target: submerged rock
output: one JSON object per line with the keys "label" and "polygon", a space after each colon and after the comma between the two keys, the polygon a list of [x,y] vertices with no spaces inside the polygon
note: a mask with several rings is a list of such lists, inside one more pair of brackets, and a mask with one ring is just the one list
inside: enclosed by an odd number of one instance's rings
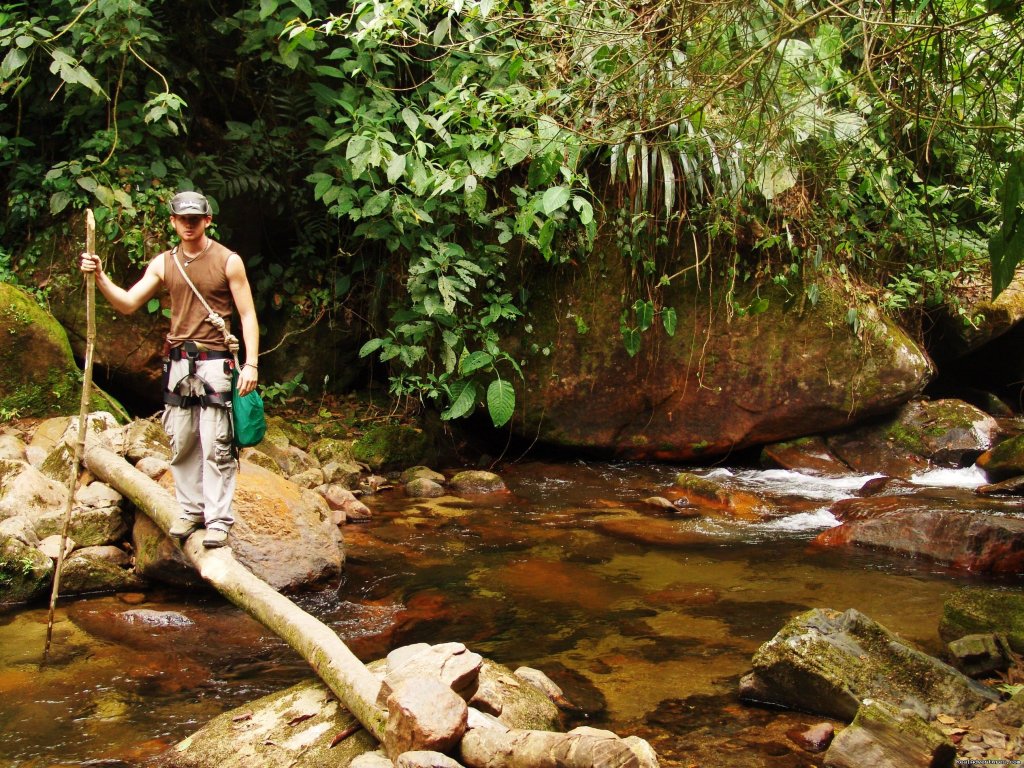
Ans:
{"label": "submerged rock", "polygon": [[850,468],[831,452],[824,438],[819,436],[811,436],[765,446],[761,453],[761,463],[766,466],[774,466],[813,475],[836,477],[851,473]]}
{"label": "submerged rock", "polygon": [[939,634],[945,642],[949,643],[970,635],[995,633],[1006,638],[1012,650],[1019,654],[1024,653],[1024,592],[1018,589],[1007,589],[976,587],[965,587],[956,591],[945,601],[939,627]]}
{"label": "submerged rock", "polygon": [[765,500],[746,492],[729,489],[712,479],[690,473],[679,473],[675,480],[675,485],[687,502],[708,514],[727,517],[747,521],[759,521],[774,511],[774,506]]}
{"label": "submerged rock", "polygon": [[850,720],[854,718],[862,701],[869,698],[931,718],[940,713],[972,713],[1000,699],[996,692],[972,680],[950,666],[907,645],[886,629],[853,608],[842,613],[825,609],[814,609],[794,618],[771,640],[761,646],[753,658],[753,671],[741,681],[740,698]]}
{"label": "submerged rock", "polygon": [[467,470],[456,473],[451,479],[450,486],[455,493],[470,494],[502,492],[507,490],[504,482],[499,475],[492,472],[477,470]]}

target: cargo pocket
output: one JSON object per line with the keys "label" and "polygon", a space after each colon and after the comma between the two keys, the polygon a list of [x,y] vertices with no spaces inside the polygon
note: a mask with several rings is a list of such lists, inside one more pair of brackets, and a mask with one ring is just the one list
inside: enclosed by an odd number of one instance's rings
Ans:
{"label": "cargo pocket", "polygon": [[222,468],[235,463],[237,457],[237,452],[234,444],[230,409],[224,408],[216,408],[218,418],[217,419],[214,453],[215,462]]}

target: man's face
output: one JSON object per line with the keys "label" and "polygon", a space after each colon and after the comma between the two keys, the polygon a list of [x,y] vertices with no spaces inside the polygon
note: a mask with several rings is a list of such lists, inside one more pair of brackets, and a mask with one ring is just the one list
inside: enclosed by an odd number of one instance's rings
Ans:
{"label": "man's face", "polygon": [[180,238],[184,241],[190,242],[198,240],[202,237],[207,227],[212,222],[212,217],[195,214],[175,215],[171,214],[171,219],[172,225]]}

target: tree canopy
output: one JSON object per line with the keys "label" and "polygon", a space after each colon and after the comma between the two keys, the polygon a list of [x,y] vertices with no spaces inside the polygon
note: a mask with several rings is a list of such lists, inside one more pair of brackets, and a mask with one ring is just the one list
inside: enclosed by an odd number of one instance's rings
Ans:
{"label": "tree canopy", "polygon": [[[955,286],[990,268],[994,293],[1006,286],[1021,259],[1021,85],[1024,27],[1011,0],[837,1],[523,0],[268,0],[203,4],[90,0],[0,4],[0,161],[4,203],[0,279],[30,273],[33,235],[66,226],[68,212],[92,206],[107,243],[140,263],[165,237],[165,198],[177,188],[200,188],[222,209],[245,207],[280,233],[256,258],[260,302],[315,318],[344,305],[370,322],[362,354],[389,363],[392,393],[437,401],[446,419],[464,416],[483,403],[497,426],[511,418],[520,364],[501,343],[512,325],[528,326],[529,270],[572,268],[602,240],[633,265],[634,283],[623,287],[622,340],[632,355],[655,323],[674,334],[676,310],[664,301],[664,289],[688,273],[714,269],[734,283],[762,279],[791,286],[815,302],[817,270],[860,275],[877,287],[880,304],[894,313],[952,306]],[[766,307],[758,301],[732,306],[735,313],[757,313]]]}

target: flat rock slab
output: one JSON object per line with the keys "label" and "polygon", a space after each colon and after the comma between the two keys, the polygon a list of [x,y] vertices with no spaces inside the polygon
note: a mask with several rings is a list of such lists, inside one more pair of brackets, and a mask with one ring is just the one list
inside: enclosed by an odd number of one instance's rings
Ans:
{"label": "flat rock slab", "polygon": [[815,545],[832,547],[852,545],[893,552],[910,557],[928,559],[957,569],[980,573],[1014,575],[1024,574],[1024,518],[981,512],[965,509],[957,502],[945,500],[915,500],[902,496],[845,500],[834,506],[834,514],[844,521],[840,526],[824,531],[815,540]]}

